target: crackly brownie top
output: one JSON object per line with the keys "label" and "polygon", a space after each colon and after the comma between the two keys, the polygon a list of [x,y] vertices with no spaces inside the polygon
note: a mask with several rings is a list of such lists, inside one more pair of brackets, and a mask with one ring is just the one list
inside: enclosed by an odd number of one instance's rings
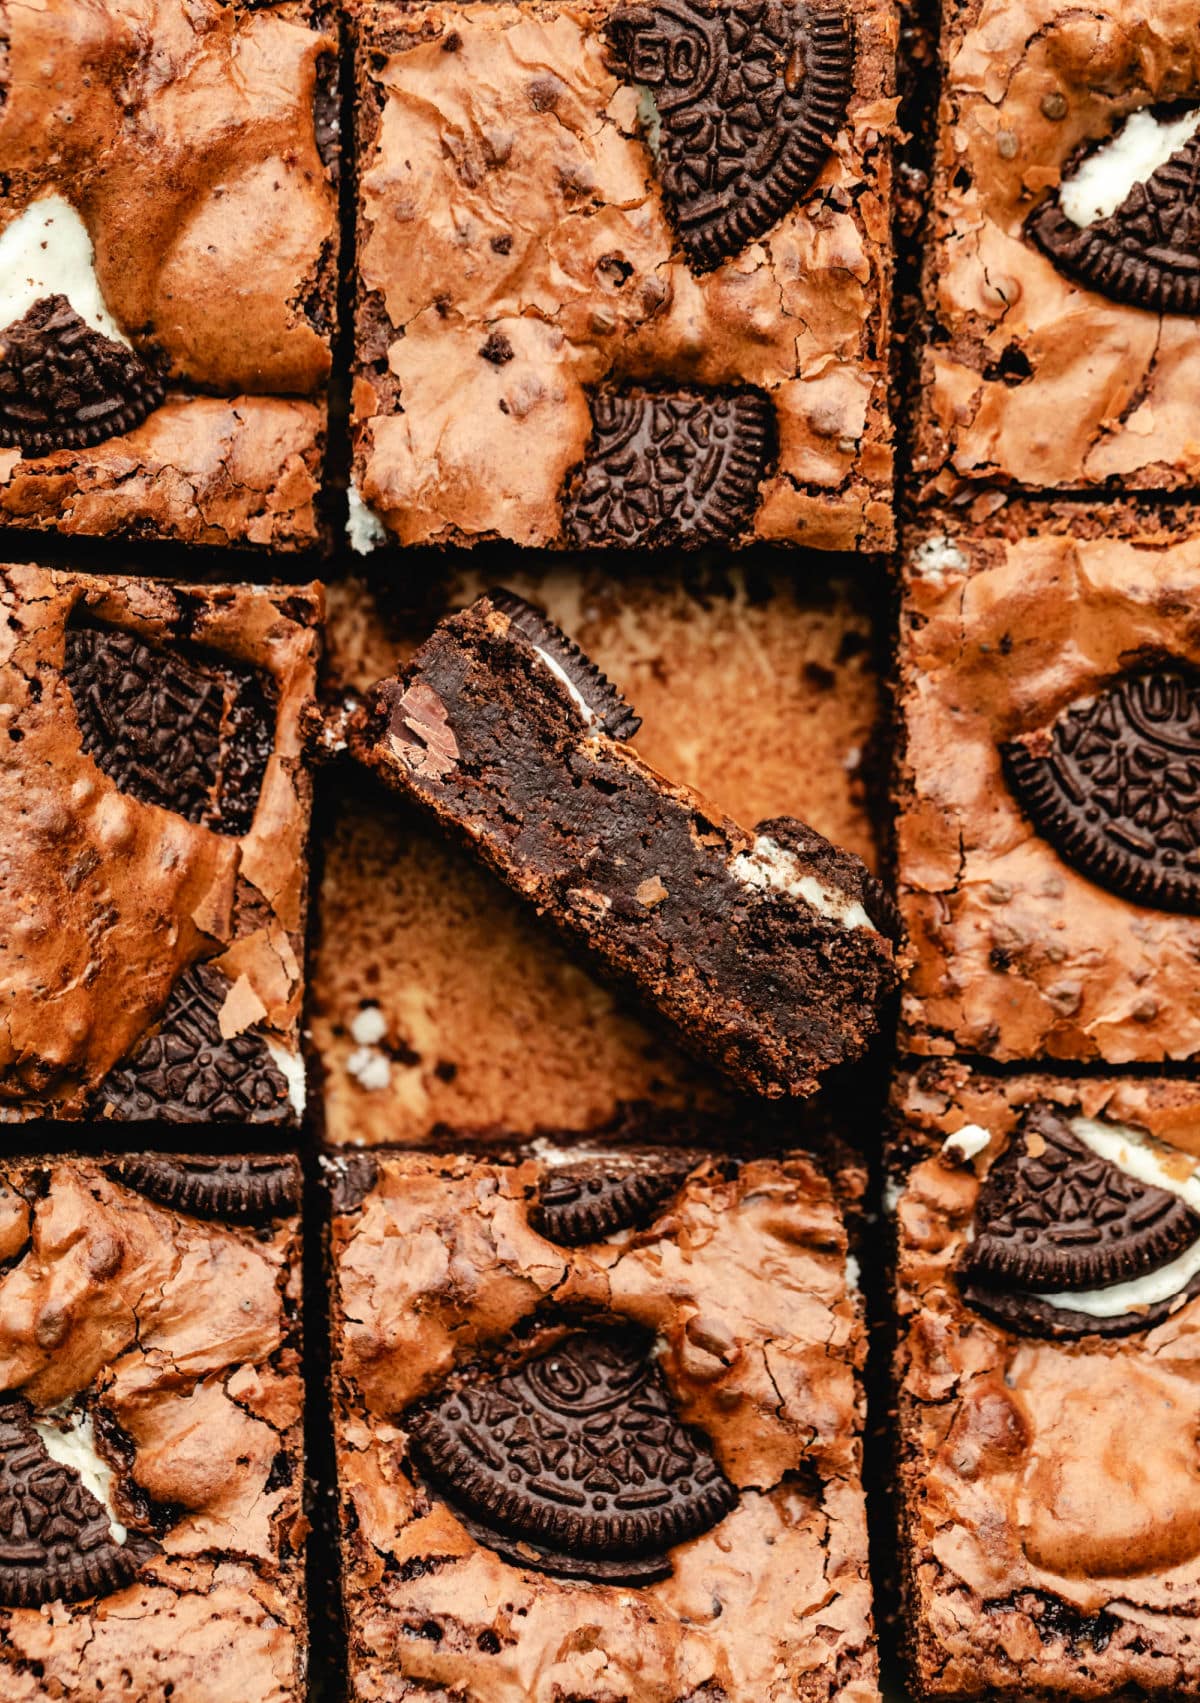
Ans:
{"label": "crackly brownie top", "polygon": [[[41,234],[23,248],[22,235],[48,210],[57,216],[49,241],[62,260],[53,283],[82,314],[97,293],[114,331],[174,378],[222,392],[312,393],[329,373],[331,267],[336,241],[335,144],[330,101],[334,40],[311,25],[308,6],[231,7],[214,0],[114,0],[99,8],[84,0],[56,0],[48,6],[8,8],[0,80],[0,174],[7,185],[0,226],[0,341],[8,324],[20,320],[30,341],[26,279],[39,266]],[[17,402],[54,421],[63,444],[96,441],[96,421],[106,422],[101,437],[137,423],[131,408],[143,383],[129,351],[110,340],[107,351],[93,346],[86,369],[97,412],[62,423],[63,404],[44,395],[45,368],[29,368]],[[5,390],[0,384],[0,447],[11,443]],[[103,411],[115,387],[125,411]],[[27,449],[55,448],[56,442],[29,442]]]}
{"label": "crackly brownie top", "polygon": [[298,712],[313,684],[320,602],[314,587],[285,593],[97,579],[28,567],[0,569],[0,697],[7,735],[0,753],[0,806],[7,824],[8,875],[0,902],[4,1008],[0,1053],[0,1100],[77,1113],[103,1083],[97,1106],[123,1116],[217,1116],[248,1122],[287,1111],[290,1086],[272,1041],[289,1044],[300,997],[308,780],[299,760]]}
{"label": "crackly brownie top", "polygon": [[[810,1159],[694,1160],[688,1175],[666,1154],[547,1149],[524,1163],[356,1156],[332,1161],[337,1355],[347,1401],[340,1418],[342,1483],[355,1515],[349,1545],[354,1663],[364,1670],[377,1660],[430,1687],[455,1681],[499,1700],[522,1697],[530,1662],[552,1662],[564,1693],[592,1695],[598,1682],[594,1651],[606,1651],[605,1684],[659,1699],[760,1696],[781,1672],[802,1695],[834,1695],[826,1672],[855,1664],[865,1700],[873,1677],[858,1441],[861,1338],[843,1225],[829,1184]],[[582,1582],[594,1637],[576,1644]],[[482,1424],[497,1441],[482,1457],[472,1449]],[[415,1626],[438,1626],[438,1637],[411,1635]]]}
{"label": "crackly brownie top", "polygon": [[[1137,1634],[1146,1614],[1154,1614],[1161,1674],[1187,1658],[1189,1617],[1177,1613],[1200,1589],[1200,1461],[1196,1449],[1195,1357],[1200,1339],[1200,1097],[1194,1084],[1147,1077],[1071,1080],[1036,1073],[987,1081],[960,1065],[932,1064],[901,1080],[895,1092],[899,1306],[905,1325],[899,1360],[919,1591],[953,1654],[1024,1636],[1048,1685],[1087,1653],[1088,1665],[1138,1663]],[[957,1605],[952,1617],[931,1606],[934,1598]]]}

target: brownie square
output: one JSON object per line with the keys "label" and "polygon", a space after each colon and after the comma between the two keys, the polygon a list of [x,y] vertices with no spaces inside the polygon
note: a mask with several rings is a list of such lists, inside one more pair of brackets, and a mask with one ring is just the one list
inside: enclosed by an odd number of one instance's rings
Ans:
{"label": "brownie square", "polygon": [[1200,951],[1200,675],[1200,550],[1195,509],[1097,511],[1065,505],[1043,511],[1014,506],[979,524],[927,521],[908,550],[900,648],[902,746],[898,774],[899,896],[917,958],[903,1001],[904,1043],[917,1053],[967,1052],[1006,1061],[1048,1057],[1116,1063],[1191,1059],[1200,1051],[1200,1010],[1194,992]]}
{"label": "brownie square", "polygon": [[0,1673],[0,1692],[12,1703],[84,1696],[199,1703],[244,1697],[258,1703],[300,1703],[305,1695],[303,1387],[300,1374],[299,1167],[293,1158],[245,1156],[205,1159],[146,1155],[124,1159],[57,1157],[0,1164]]}
{"label": "brownie square", "polygon": [[918,1699],[1193,1699],[1200,1696],[1200,1456],[1197,1451],[1196,1346],[1200,1329],[1200,1084],[1151,1075],[1066,1078],[1043,1073],[989,1077],[957,1063],[936,1062],[899,1078],[894,1090],[895,1136],[887,1195],[896,1223],[897,1392],[907,1634]]}
{"label": "brownie square", "polygon": [[[311,1030],[321,1068],[325,1139],[334,1144],[438,1145],[449,1132],[475,1143],[561,1128],[598,1129],[639,1101],[662,1109],[715,1108],[727,1104],[727,1091],[574,962],[551,932],[473,862],[368,782],[353,775],[329,797],[311,981]],[[791,575],[717,571],[661,572],[621,579],[573,565],[508,578],[511,585],[572,628],[602,670],[627,684],[646,719],[638,741],[648,760],[708,794],[719,794],[742,820],[759,820],[793,807],[817,828],[875,864],[875,828],[869,782],[879,709],[879,677],[867,588],[859,578],[795,581]],[[423,623],[353,581],[329,588],[328,666],[342,686],[363,693],[416,644]],[[447,594],[452,607],[472,600],[483,586],[470,576],[453,580]]]}
{"label": "brownie square", "polygon": [[1195,54],[1194,13],[1187,4],[1146,8],[1137,0],[1101,0],[1084,10],[1067,0],[957,0],[943,9],[943,82],[926,272],[927,341],[918,411],[915,469],[943,499],[973,481],[987,480],[1032,490],[1196,488],[1200,467],[1195,398],[1200,382],[1200,270],[1196,258],[1196,175],[1200,160],[1200,65]]}
{"label": "brownie square", "polygon": [[333,1196],[334,1387],[352,1695],[361,1700],[450,1693],[497,1702],[533,1697],[683,1699],[712,1703],[780,1695],[871,1703],[878,1697],[860,1467],[862,1315],[837,1192],[807,1155],[736,1162],[656,1153],[595,1154],[588,1160],[545,1152],[527,1161],[354,1155],[327,1161]]}
{"label": "brownie square", "polygon": [[187,586],[123,577],[100,578],[30,566],[0,567],[0,711],[7,737],[0,741],[0,1116],[293,1124],[303,1108],[304,1074],[299,1052],[311,783],[301,757],[299,717],[314,688],[322,605],[321,587]]}
{"label": "brownie square", "polygon": [[703,5],[525,4],[362,6],[356,48],[360,156],[352,539],[364,549],[381,542],[469,544],[500,537],[533,546],[670,546],[763,539],[835,549],[884,549],[891,539],[891,429],[887,405],[890,178],[896,16],[889,2],[750,0],[715,13]]}
{"label": "brownie square", "polygon": [[7,9],[0,60],[0,524],[87,534],[293,549],[315,543],[336,294],[338,129],[336,39],[310,4],[225,4],[220,0],[51,0]]}

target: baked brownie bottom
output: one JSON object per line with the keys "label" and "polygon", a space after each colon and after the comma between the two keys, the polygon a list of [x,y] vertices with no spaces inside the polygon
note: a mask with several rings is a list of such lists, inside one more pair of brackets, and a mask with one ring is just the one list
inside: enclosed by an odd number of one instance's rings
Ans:
{"label": "baked brownie bottom", "polygon": [[137,1703],[300,1703],[305,1694],[303,1385],[300,1377],[298,1165],[292,1158],[179,1158],[157,1155],[120,1159],[64,1158],[0,1165],[0,1693],[12,1703],[120,1695]]}
{"label": "baked brownie bottom", "polygon": [[888,1202],[896,1218],[897,1389],[908,1635],[917,1695],[930,1699],[1179,1699],[1200,1697],[1200,1434],[1195,1352],[1200,1335],[1200,1084],[1149,1076],[1069,1079],[1038,1073],[991,1078],[950,1063],[926,1066],[896,1082]]}
{"label": "baked brownie bottom", "polygon": [[811,1093],[824,1069],[861,1053],[877,1029],[879,1007],[898,979],[883,893],[859,861],[790,817],[764,822],[753,835],[711,809],[696,793],[662,779],[626,743],[639,721],[592,663],[536,610],[508,594],[494,593],[440,624],[400,678],[381,682],[354,738],[359,754],[379,775],[454,831],[517,892],[672,1022],[689,1047],[718,1065],[747,1089],[773,1095]]}
{"label": "baked brownie bottom", "polygon": [[874,1703],[878,1697],[860,1465],[862,1315],[838,1201],[827,1177],[809,1157],[684,1162],[654,1152],[581,1158],[578,1151],[519,1162],[360,1155],[331,1160],[335,1423],[353,1696],[362,1700],[451,1693],[466,1703],[544,1703],[570,1698],[706,1703],[769,1698]]}

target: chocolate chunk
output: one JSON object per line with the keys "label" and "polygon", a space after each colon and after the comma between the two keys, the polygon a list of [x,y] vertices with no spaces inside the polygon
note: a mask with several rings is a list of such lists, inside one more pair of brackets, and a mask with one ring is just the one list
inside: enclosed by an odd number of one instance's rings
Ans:
{"label": "chocolate chunk", "polygon": [[1159,313],[1200,316],[1200,131],[1143,182],[1135,184],[1122,204],[1110,215],[1081,228],[1062,212],[1057,195],[1045,200],[1032,214],[1026,227],[1029,236],[1063,274],[1110,299]]}
{"label": "chocolate chunk", "polygon": [[63,672],[74,699],[84,749],[120,790],[224,834],[241,835],[250,829],[273,745],[275,717],[256,674],[230,663],[158,648],[132,632],[83,626],[67,630]]}
{"label": "chocolate chunk", "polygon": [[650,94],[655,111],[645,126],[656,157],[665,206],[690,266],[697,272],[709,271],[765,233],[811,189],[846,118],[853,85],[853,48],[850,21],[838,0],[810,5],[794,0],[741,0],[715,5],[698,0],[653,0],[616,8],[607,26],[614,71]]}
{"label": "chocolate chunk", "polygon": [[577,1246],[600,1240],[618,1231],[649,1225],[665,1202],[675,1195],[693,1167],[702,1159],[697,1152],[660,1149],[622,1156],[590,1157],[544,1169],[529,1215],[531,1224],[546,1238],[564,1246]]}
{"label": "chocolate chunk", "polygon": [[219,1016],[231,984],[220,972],[203,963],[191,966],[177,981],[158,1027],[141,1041],[130,1057],[111,1071],[98,1093],[109,1114],[121,1118],[155,1117],[169,1122],[226,1121],[255,1123],[282,1121],[289,1111],[289,1082],[275,1066],[266,1042],[251,1030],[227,1039],[220,1033]]}
{"label": "chocolate chunk", "polygon": [[1130,900],[1170,910],[1200,913],[1200,679],[1179,669],[1160,667],[1123,677],[1094,697],[1066,708],[1051,725],[1003,745],[1002,755],[1012,790],[1039,833],[1085,875]]}
{"label": "chocolate chunk", "polygon": [[453,1506],[475,1538],[517,1565],[592,1582],[643,1583],[670,1575],[670,1548],[712,1527],[730,1511],[737,1498],[702,1438],[676,1417],[649,1339],[630,1329],[612,1328],[571,1333],[512,1371],[500,1373],[476,1366],[462,1369],[443,1390],[404,1415],[417,1465]]}
{"label": "chocolate chunk", "polygon": [[507,590],[494,588],[488,595],[491,606],[509,619],[510,628],[521,635],[563,673],[604,730],[613,738],[626,741],[632,738],[641,726],[641,720],[609,680],[583,650],[540,610]]}
{"label": "chocolate chunk", "polygon": [[164,400],[162,379],[137,353],[89,326],[61,294],[38,299],[23,317],[0,332],[0,447],[15,447],[28,456],[90,446],[135,429]]}
{"label": "chocolate chunk", "polygon": [[569,476],[564,502],[564,530],[568,541],[577,546],[692,544],[737,537],[750,522],[759,500],[759,488],[774,450],[774,415],[769,399],[752,389],[725,393],[690,390],[662,391],[632,390],[595,392],[590,400],[594,429],[583,464]]}
{"label": "chocolate chunk", "polygon": [[1105,1318],[1046,1303],[1038,1294],[1062,1294],[1119,1285],[1169,1264],[1200,1239],[1200,1219],[1177,1194],[1137,1180],[1092,1152],[1054,1108],[1041,1104],[1031,1109],[1001,1159],[991,1169],[977,1200],[973,1237],[961,1265],[963,1298],[979,1311],[1021,1334],[1067,1339],[1089,1334],[1120,1335],[1148,1328],[1166,1316],[1176,1302],[1171,1299],[1146,1310]]}
{"label": "chocolate chunk", "polygon": [[317,59],[313,101],[314,135],[317,152],[335,188],[340,180],[340,94],[338,86],[338,65],[336,55],[323,52]]}
{"label": "chocolate chunk", "polygon": [[73,1601],[110,1594],[127,1586],[158,1546],[141,1534],[131,1534],[119,1545],[111,1535],[108,1513],[72,1468],[52,1460],[32,1423],[30,1406],[22,1399],[10,1397],[0,1401],[0,1604],[12,1608],[36,1608],[57,1600]]}
{"label": "chocolate chunk", "polygon": [[294,1213],[299,1208],[301,1179],[296,1160],[259,1155],[171,1157],[147,1153],[120,1158],[108,1166],[109,1175],[160,1204],[199,1217],[240,1222],[262,1222]]}

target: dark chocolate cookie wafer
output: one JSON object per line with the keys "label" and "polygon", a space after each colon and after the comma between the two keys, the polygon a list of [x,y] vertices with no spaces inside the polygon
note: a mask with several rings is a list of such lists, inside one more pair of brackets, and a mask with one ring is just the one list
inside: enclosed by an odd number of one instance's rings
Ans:
{"label": "dark chocolate cookie wafer", "polygon": [[1084,874],[1128,899],[1165,909],[1200,913],[1200,678],[1177,667],[1160,666],[1127,675],[1087,701],[1067,707],[1051,724],[1003,745],[1002,756],[1013,791],[1038,832]]}
{"label": "dark chocolate cookie wafer", "polygon": [[774,415],[769,399],[754,391],[634,390],[595,392],[591,398],[593,433],[585,462],[570,475],[564,505],[564,528],[569,541],[580,546],[690,544],[737,537],[751,521],[774,448]]}
{"label": "dark chocolate cookie wafer", "polygon": [[108,1173],[124,1184],[165,1206],[200,1217],[237,1222],[261,1222],[293,1213],[300,1207],[300,1168],[293,1158],[265,1156],[167,1156],[148,1153],[123,1157],[109,1164]]}
{"label": "dark chocolate cookie wafer", "polygon": [[653,0],[618,7],[609,18],[608,33],[614,70],[650,94],[654,109],[645,125],[662,185],[664,202],[691,268],[708,272],[768,231],[812,186],[846,120],[853,79],[853,48],[850,21],[839,0],[716,0]]}
{"label": "dark chocolate cookie wafer", "polygon": [[637,1154],[584,1157],[570,1163],[545,1168],[529,1216],[532,1226],[548,1239],[564,1246],[582,1246],[626,1229],[642,1228],[654,1221],[660,1207],[677,1193],[687,1175],[704,1156],[694,1151],[661,1148],[640,1150]]}
{"label": "dark chocolate cookie wafer", "polygon": [[24,455],[44,455],[56,450],[86,447],[133,430],[164,400],[162,379],[136,352],[89,326],[62,294],[39,298],[22,318],[0,331],[0,447],[17,447]]}
{"label": "dark chocolate cookie wafer", "polygon": [[514,627],[540,651],[547,662],[564,676],[568,685],[583,701],[600,726],[614,739],[629,740],[637,733],[642,721],[607,677],[579,646],[540,610],[512,592],[499,588],[488,593],[492,606],[506,615]]}
{"label": "dark chocolate cookie wafer", "polygon": [[669,1549],[718,1523],[734,1505],[737,1495],[697,1433],[679,1423],[648,1339],[632,1329],[576,1331],[509,1373],[464,1367],[443,1390],[404,1415],[417,1465],[454,1507],[475,1538],[516,1564],[591,1582],[643,1583],[670,1575]]}

